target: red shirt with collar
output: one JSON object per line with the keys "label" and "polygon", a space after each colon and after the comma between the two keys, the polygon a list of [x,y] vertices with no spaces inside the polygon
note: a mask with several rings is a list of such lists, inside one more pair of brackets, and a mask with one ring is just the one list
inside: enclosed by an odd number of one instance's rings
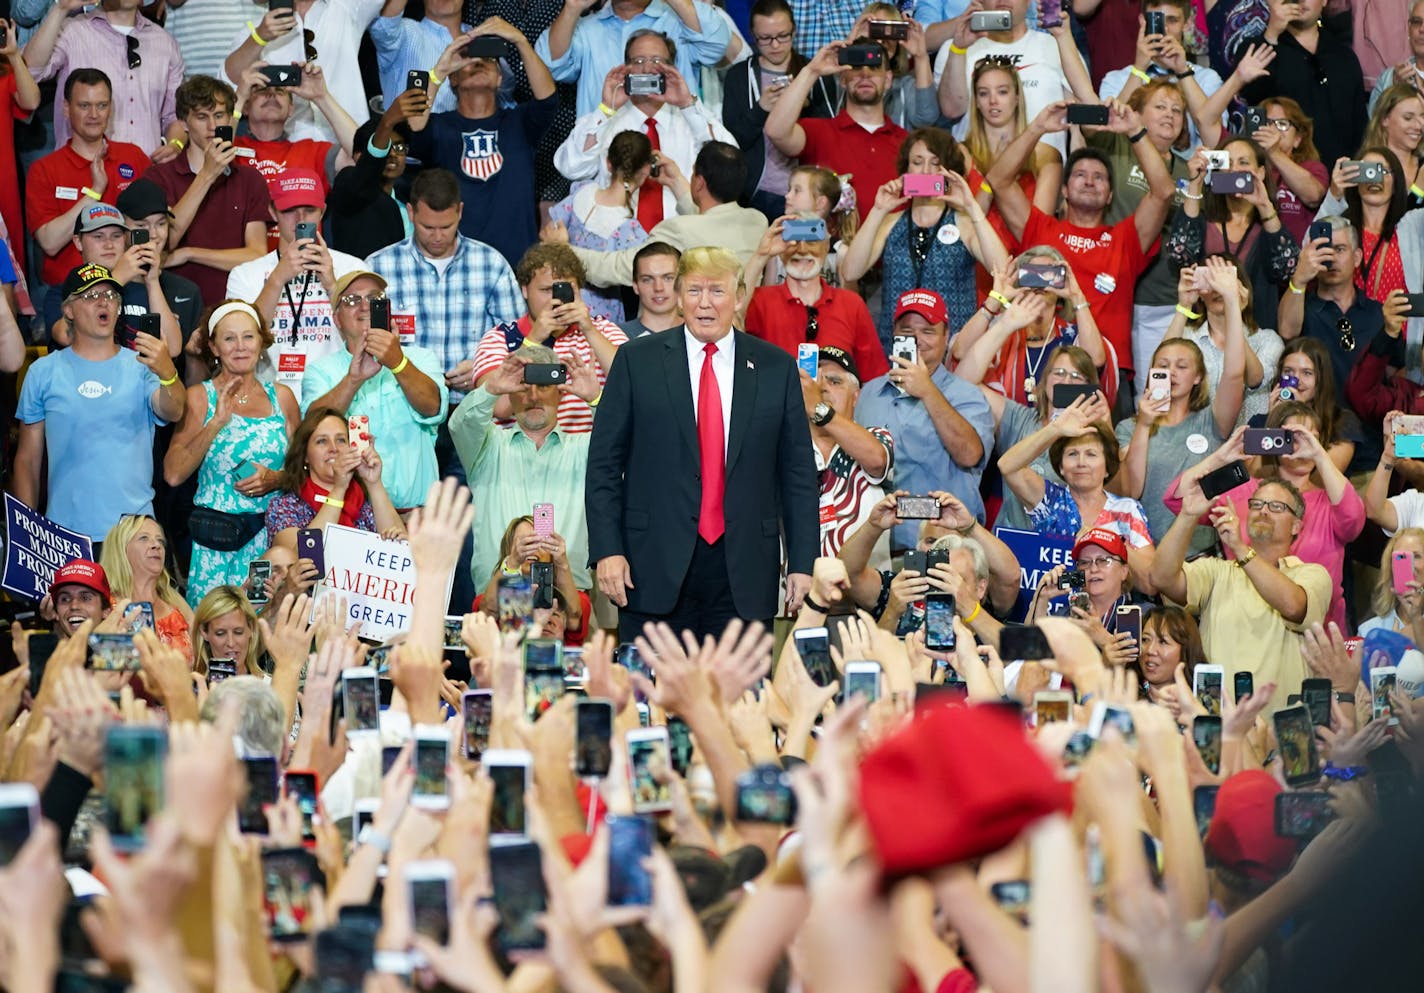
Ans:
{"label": "red shirt with collar", "polygon": [[851,173],[860,212],[864,215],[873,204],[878,188],[898,176],[896,168],[900,146],[908,133],[902,128],[888,121],[873,132],[866,129],[843,109],[833,118],[802,118],[799,123],[805,135],[805,144],[798,158],[801,163],[824,166],[840,174]]}
{"label": "red shirt with collar", "polygon": [[[79,154],[69,141],[63,146],[35,162],[26,175],[26,222],[31,233],[70,210],[79,202],[90,200],[81,190],[94,184],[90,160]],[[105,168],[108,182],[102,198],[103,202],[114,204],[119,194],[150,167],[150,158],[137,145],[109,140]],[[52,286],[60,285],[71,270],[82,264],[81,254],[71,241],[66,241],[64,248],[56,255],[43,257],[41,272],[43,282]]]}
{"label": "red shirt with collar", "polygon": [[[852,355],[859,370],[861,382],[865,383],[888,372],[889,366],[872,319],[864,302],[858,294],[828,286],[822,279],[822,294],[816,303],[818,330],[816,345],[839,347]],[[807,308],[784,284],[756,288],[749,305],[746,317],[746,332],[780,347],[794,357],[799,344],[806,342]]]}

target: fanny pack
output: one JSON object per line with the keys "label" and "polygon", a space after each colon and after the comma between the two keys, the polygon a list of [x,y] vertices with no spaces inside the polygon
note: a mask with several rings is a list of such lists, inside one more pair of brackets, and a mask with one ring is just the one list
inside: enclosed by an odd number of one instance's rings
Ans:
{"label": "fanny pack", "polygon": [[265,528],[265,514],[235,514],[218,511],[208,507],[194,506],[189,518],[189,531],[194,542],[210,549],[223,552],[231,552],[240,550]]}

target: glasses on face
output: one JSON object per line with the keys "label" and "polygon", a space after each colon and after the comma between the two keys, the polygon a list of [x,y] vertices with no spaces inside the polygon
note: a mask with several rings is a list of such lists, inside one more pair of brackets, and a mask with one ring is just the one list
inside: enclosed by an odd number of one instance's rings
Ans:
{"label": "glasses on face", "polygon": [[1284,132],[1295,126],[1293,122],[1287,118],[1267,118],[1266,123],[1270,126],[1275,128],[1279,131]]}
{"label": "glasses on face", "polygon": [[628,60],[627,64],[634,67],[659,66],[665,66],[670,64],[668,59],[663,57],[656,56],[652,57],[636,57]]}
{"label": "glasses on face", "polygon": [[1345,351],[1352,351],[1355,347],[1356,343],[1354,331],[1351,321],[1347,318],[1342,317],[1337,322],[1337,330],[1339,333],[1339,347]]}
{"label": "glasses on face", "polygon": [[142,59],[139,50],[139,41],[137,37],[130,35],[126,37],[127,51],[127,57],[128,69],[133,70],[139,68],[142,64]]}
{"label": "glasses on face", "polygon": [[363,303],[369,304],[378,301],[386,299],[386,294],[382,291],[367,295],[349,294],[341,296],[339,299],[340,305],[353,308],[358,307]]}
{"label": "glasses on face", "polygon": [[1076,382],[1087,382],[1087,377],[1078,370],[1069,368],[1054,368],[1050,370],[1050,375]]}
{"label": "glasses on face", "polygon": [[818,315],[818,310],[815,306],[806,305],[807,317],[805,331],[805,340],[809,343],[815,343],[819,332]]}
{"label": "glasses on face", "polygon": [[314,43],[315,41],[315,34],[313,30],[309,29],[303,29],[303,38],[306,62],[315,62],[318,58],[318,53]]}
{"label": "glasses on face", "polygon": [[1076,564],[1085,571],[1094,571],[1105,568],[1111,564],[1121,563],[1122,560],[1114,556],[1103,556],[1090,559],[1079,559]]}
{"label": "glasses on face", "polygon": [[77,299],[89,302],[117,302],[120,298],[120,294],[113,290],[108,289],[104,290],[92,290],[82,294],[77,294]]}
{"label": "glasses on face", "polygon": [[793,32],[784,32],[782,33],[767,35],[754,35],[754,40],[760,45],[776,45],[789,43],[793,37]]}
{"label": "glasses on face", "polygon": [[1256,511],[1266,510],[1274,514],[1287,513],[1297,517],[1295,506],[1281,501],[1254,499],[1247,500],[1248,510]]}
{"label": "glasses on face", "polygon": [[408,153],[408,146],[402,142],[393,142],[389,149],[392,153],[403,155]]}

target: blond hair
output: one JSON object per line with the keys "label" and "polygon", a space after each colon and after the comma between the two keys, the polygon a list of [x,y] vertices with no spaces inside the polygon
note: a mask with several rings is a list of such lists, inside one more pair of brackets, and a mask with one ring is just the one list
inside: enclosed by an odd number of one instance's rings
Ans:
{"label": "blond hair", "polygon": [[690,276],[700,276],[720,279],[735,276],[737,283],[736,290],[739,295],[745,292],[746,288],[742,264],[734,253],[725,248],[714,246],[699,246],[687,250],[682,255],[679,262],[675,286],[680,289],[684,279]]}
{"label": "blond hair", "polygon": [[[133,573],[127,554],[127,548],[146,522],[151,522],[160,530],[166,549],[168,542],[166,532],[153,516],[147,515],[123,515],[104,538],[100,564],[108,578],[114,599],[131,598],[134,588]],[[167,556],[165,553],[165,566],[155,582],[155,590],[158,597],[173,608],[180,609],[184,602],[178,594],[167,566]]]}
{"label": "blond hair", "polygon": [[1397,595],[1393,587],[1392,556],[1402,538],[1412,538],[1424,546],[1424,528],[1414,527],[1405,527],[1398,530],[1387,543],[1382,553],[1379,574],[1371,600],[1371,608],[1374,616],[1382,618],[1397,609]]}
{"label": "blond hair", "polygon": [[261,671],[258,662],[261,641],[257,616],[252,606],[242,592],[233,586],[225,585],[215,587],[208,592],[195,608],[191,627],[192,655],[194,662],[194,671],[206,675],[208,671],[208,664],[212,656],[210,647],[203,633],[204,626],[220,617],[233,612],[242,614],[251,632],[245,657],[241,661],[246,668],[237,674],[259,675]]}

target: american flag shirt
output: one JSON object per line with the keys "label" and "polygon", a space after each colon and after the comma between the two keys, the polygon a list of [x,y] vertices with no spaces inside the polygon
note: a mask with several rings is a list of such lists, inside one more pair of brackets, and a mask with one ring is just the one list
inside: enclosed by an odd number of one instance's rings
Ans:
{"label": "american flag shirt", "polygon": [[[892,476],[894,459],[894,442],[891,433],[883,427],[870,427],[869,431],[885,448],[887,459],[886,469],[878,478],[870,476],[860,464],[837,445],[828,458],[823,458],[819,449],[813,449],[820,476],[820,498],[821,556],[834,558],[851,534],[864,523],[873,507],[885,496],[883,485]],[[872,565],[876,565],[880,555],[872,555]],[[886,542],[885,557],[888,562],[888,542]]]}

